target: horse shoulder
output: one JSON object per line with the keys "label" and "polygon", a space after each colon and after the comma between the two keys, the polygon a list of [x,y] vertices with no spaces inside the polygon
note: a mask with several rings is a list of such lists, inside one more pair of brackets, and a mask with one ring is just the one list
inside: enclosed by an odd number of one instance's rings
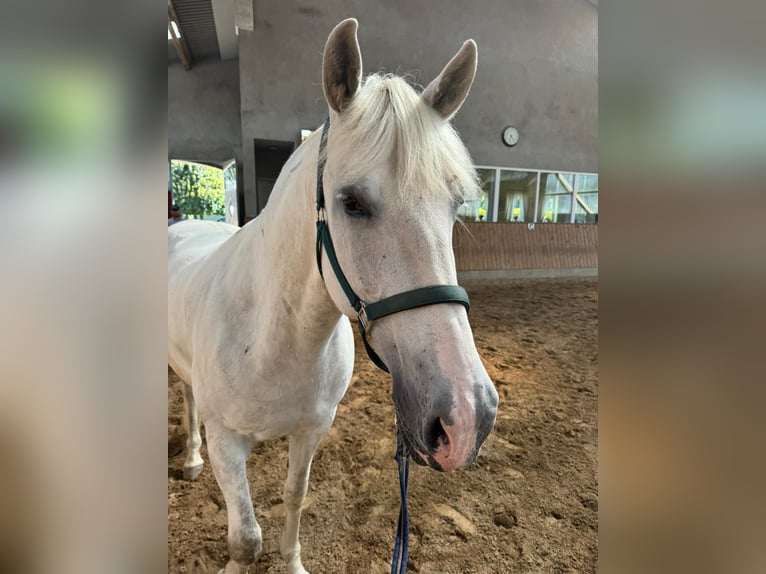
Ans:
{"label": "horse shoulder", "polygon": [[215,222],[189,220],[173,225],[168,231],[168,341],[170,358],[177,362],[190,363],[194,352],[192,343],[199,319],[205,315],[204,308],[212,303],[208,296],[218,269],[224,259],[215,255],[236,232],[238,228]]}

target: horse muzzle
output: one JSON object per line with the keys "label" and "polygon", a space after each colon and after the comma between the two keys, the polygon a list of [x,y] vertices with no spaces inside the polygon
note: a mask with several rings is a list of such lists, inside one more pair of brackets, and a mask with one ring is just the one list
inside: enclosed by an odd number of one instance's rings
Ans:
{"label": "horse muzzle", "polygon": [[406,401],[405,397],[414,398],[415,394],[404,392],[396,393],[398,386],[395,379],[394,401],[403,438],[413,459],[417,464],[429,466],[436,470],[448,472],[467,466],[475,461],[482,445],[495,423],[497,407],[497,393],[487,376],[485,381],[469,385],[461,385],[444,382],[432,385],[442,390],[425,401],[416,400]]}

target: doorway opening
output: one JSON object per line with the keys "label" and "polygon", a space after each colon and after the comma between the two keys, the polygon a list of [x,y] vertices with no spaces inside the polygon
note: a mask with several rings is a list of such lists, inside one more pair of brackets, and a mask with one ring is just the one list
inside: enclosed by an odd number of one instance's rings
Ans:
{"label": "doorway opening", "polygon": [[260,213],[266,204],[279,174],[282,168],[294,150],[295,143],[291,141],[285,141],[254,139],[254,150],[256,194],[256,214]]}

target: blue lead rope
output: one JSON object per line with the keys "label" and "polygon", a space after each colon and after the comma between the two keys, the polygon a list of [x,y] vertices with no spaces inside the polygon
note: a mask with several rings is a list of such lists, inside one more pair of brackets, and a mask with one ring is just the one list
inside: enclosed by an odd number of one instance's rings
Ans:
{"label": "blue lead rope", "polygon": [[409,519],[407,505],[407,492],[409,469],[409,455],[404,453],[403,439],[400,433],[398,433],[397,441],[396,462],[397,460],[401,500],[401,504],[396,537],[394,547],[391,574],[405,574],[407,566],[409,539]]}

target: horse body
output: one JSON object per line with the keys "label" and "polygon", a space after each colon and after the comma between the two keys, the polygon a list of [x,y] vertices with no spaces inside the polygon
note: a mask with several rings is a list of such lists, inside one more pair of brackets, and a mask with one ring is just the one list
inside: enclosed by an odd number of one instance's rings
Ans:
{"label": "horse body", "polygon": [[256,220],[242,229],[214,222],[185,221],[168,228],[169,302],[169,364],[185,383],[185,424],[188,436],[185,476],[193,479],[202,468],[197,412],[205,423],[211,462],[229,509],[229,543],[232,560],[227,566],[226,574],[246,572],[246,565],[258,557],[261,545],[260,531],[254,516],[244,469],[247,454],[255,442],[290,436],[290,462],[284,499],[289,513],[281,547],[293,574],[303,574],[297,537],[300,506],[305,495],[310,464],[316,446],[332,424],[338,404],[349,385],[353,367],[353,334],[348,319],[339,312],[324,288],[314,260],[313,221],[294,217],[295,209],[311,209],[305,171],[290,170],[313,145],[305,145],[293,155],[276,184],[274,198]]}
{"label": "horse body", "polygon": [[202,420],[219,418],[230,428],[259,441],[293,434],[312,426],[330,427],[335,407],[347,389],[353,365],[353,337],[349,320],[340,313],[330,299],[317,272],[314,256],[313,220],[293,214],[305,205],[307,214],[313,207],[303,198],[311,193],[289,165],[298,163],[306,150],[302,148],[291,160],[276,187],[274,199],[255,221],[241,229],[224,224],[202,221],[185,221],[169,228],[169,341],[171,365],[181,378],[191,384]]}
{"label": "horse body", "polygon": [[[316,266],[314,217],[320,137],[316,133],[291,156],[275,184],[267,206],[255,220],[242,228],[204,221],[183,221],[168,229],[168,363],[184,382],[185,425],[188,436],[184,475],[192,480],[202,468],[198,414],[205,423],[209,458],[227,505],[229,554],[225,574],[243,574],[261,551],[261,532],[254,515],[246,473],[246,459],[255,442],[289,436],[289,462],[284,494],[286,517],[280,547],[289,574],[307,574],[301,563],[298,535],[300,515],[314,451],[332,424],[338,404],[350,384],[354,358],[353,334],[348,316],[355,316],[323,253],[324,279]],[[399,78],[371,78],[361,90],[361,63],[354,20],[347,20],[334,29],[325,48],[323,74],[331,121],[323,182],[329,193],[325,216],[337,243],[337,257],[354,289],[368,302],[427,285],[457,283],[450,239],[458,203],[476,182],[469,156],[447,122],[466,97],[476,67],[475,44],[468,42],[420,97]],[[408,449],[437,470],[451,470],[472,462],[494,422],[498,396],[476,352],[465,310],[458,304],[441,304],[393,315],[376,322],[372,343],[392,372],[394,405]]]}

